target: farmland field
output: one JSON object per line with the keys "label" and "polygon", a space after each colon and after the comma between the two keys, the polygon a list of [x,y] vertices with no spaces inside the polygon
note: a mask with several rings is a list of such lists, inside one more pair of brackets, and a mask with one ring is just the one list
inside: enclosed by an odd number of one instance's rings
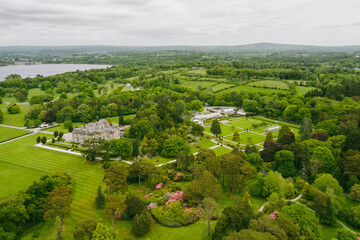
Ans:
{"label": "farmland field", "polygon": [[275,89],[265,88],[255,87],[244,85],[240,85],[238,86],[220,91],[220,93],[236,91],[240,92],[242,91],[253,92],[268,93],[266,94],[278,93],[287,94],[290,92],[288,91],[279,89]]}
{"label": "farmland field", "polygon": [[296,93],[299,95],[304,95],[309,91],[317,88],[312,87],[296,86]]}
{"label": "farmland field", "polygon": [[206,81],[181,81],[181,82],[180,86],[189,88],[193,90],[194,91],[199,89],[199,86],[201,86],[201,88],[205,88],[205,89],[212,86],[216,84],[216,82]]}
{"label": "farmland field", "polygon": [[4,127],[0,126],[0,143],[7,140],[12,139],[16,137],[18,137],[26,134],[30,132],[25,130],[12,128],[6,127]]}
{"label": "farmland field", "polygon": [[289,89],[289,87],[287,83],[281,81],[269,80],[265,80],[263,81],[259,81],[251,82],[246,85],[250,86],[261,87],[272,88],[285,89],[285,90]]}
{"label": "farmland field", "polygon": [[234,84],[224,83],[220,83],[214,86],[212,86],[212,90],[215,92],[220,91],[224,89],[229,88],[235,86]]}

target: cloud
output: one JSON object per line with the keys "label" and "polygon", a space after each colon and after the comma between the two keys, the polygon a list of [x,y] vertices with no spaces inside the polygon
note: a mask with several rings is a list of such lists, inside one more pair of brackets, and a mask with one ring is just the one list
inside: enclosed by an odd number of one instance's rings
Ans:
{"label": "cloud", "polygon": [[235,45],[261,42],[298,43],[302,44],[335,45],[360,44],[360,2],[356,0],[347,0],[346,4],[340,0],[226,0],[220,2],[216,0],[109,0],[105,1],[91,0],[13,0],[0,2],[0,45],[81,45],[92,44],[125,45]]}

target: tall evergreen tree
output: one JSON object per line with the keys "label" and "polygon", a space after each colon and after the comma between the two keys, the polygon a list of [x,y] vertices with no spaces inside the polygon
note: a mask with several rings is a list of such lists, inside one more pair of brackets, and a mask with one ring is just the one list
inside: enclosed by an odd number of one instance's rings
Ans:
{"label": "tall evergreen tree", "polygon": [[152,218],[149,212],[145,208],[141,214],[137,214],[134,219],[133,221],[132,228],[132,233],[136,236],[142,236],[146,234],[150,229],[152,221]]}
{"label": "tall evergreen tree", "polygon": [[101,185],[100,183],[97,191],[97,195],[95,199],[95,207],[101,209],[103,209],[105,205],[105,197],[101,190]]}
{"label": "tall evergreen tree", "polygon": [[303,120],[302,124],[300,125],[300,129],[301,139],[304,140],[308,139],[312,131],[312,124],[311,119],[310,119],[307,117],[306,116]]}

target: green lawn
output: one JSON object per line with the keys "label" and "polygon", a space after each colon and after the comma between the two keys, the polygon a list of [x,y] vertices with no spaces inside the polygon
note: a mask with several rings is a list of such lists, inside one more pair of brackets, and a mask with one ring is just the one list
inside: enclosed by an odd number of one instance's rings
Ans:
{"label": "green lawn", "polygon": [[[251,142],[254,144],[263,143],[265,139],[265,136],[257,134],[250,132],[242,132],[244,133],[240,133],[240,143],[243,144],[248,144],[249,142],[248,138],[251,138]],[[227,136],[229,137],[225,137],[225,139],[233,141],[235,141],[231,138],[234,136]]]}
{"label": "green lawn", "polygon": [[32,108],[36,106],[36,105],[31,106],[27,105],[19,105],[21,109],[20,113],[16,114],[10,114],[8,113],[6,108],[3,108],[2,110],[4,114],[4,120],[2,123],[2,124],[7,125],[19,127],[23,127],[24,125],[24,118],[27,112]]}
{"label": "green lawn", "polygon": [[229,153],[233,150],[223,147],[224,146],[220,146],[218,147],[217,147],[213,149],[212,149],[216,154],[218,156],[228,153]]}
{"label": "green lawn", "polygon": [[[232,126],[226,126],[228,125],[221,124],[221,129],[222,133],[220,135],[224,136],[227,135],[232,134],[234,133],[236,129],[234,130],[230,127]],[[210,133],[212,132],[210,130],[211,126],[212,125],[207,125],[209,126],[204,127],[204,131]]]}
{"label": "green lawn", "polygon": [[252,124],[260,123],[260,121],[252,119],[241,117],[243,118],[237,118],[226,124],[230,125],[244,129],[251,129],[253,128]]}
{"label": "green lawn", "polygon": [[[201,141],[200,141],[190,146],[190,150],[192,154],[193,153],[197,152],[202,148],[208,148],[216,145],[216,144],[205,137],[203,137],[202,136]],[[196,148],[196,145],[200,145],[200,148]]]}
{"label": "green lawn", "polygon": [[271,80],[265,80],[261,81],[251,82],[246,85],[250,86],[263,87],[272,88],[285,89],[285,90],[289,89],[289,87],[287,83],[281,81]]}
{"label": "green lawn", "polygon": [[[7,183],[1,182],[1,194],[7,194],[16,193],[20,190],[26,189],[32,182],[44,174],[51,174],[57,172],[69,172],[73,177],[75,182],[73,190],[73,202],[71,206],[71,213],[67,221],[70,225],[66,226],[70,231],[74,231],[74,221],[87,218],[99,219],[99,216],[93,205],[98,185],[102,181],[103,175],[103,170],[97,165],[87,163],[82,157],[50,150],[38,148],[33,146],[36,142],[35,139],[39,136],[45,136],[51,139],[51,135],[35,134],[15,141],[0,145],[0,162],[1,166],[7,166],[5,174],[0,169],[0,176],[4,176],[9,173],[7,177]],[[41,239],[48,239],[48,236]],[[19,181],[20,177],[24,180]],[[51,230],[48,234],[52,234]],[[54,224],[51,228],[54,229]]]}
{"label": "green lawn", "polygon": [[18,129],[11,128],[5,127],[0,126],[0,142],[3,142],[7,140],[12,139],[16,137],[18,137],[26,134],[30,132],[29,131]]}
{"label": "green lawn", "polygon": [[141,160],[141,161],[146,162],[150,162],[154,164],[155,165],[157,165],[168,162],[175,159],[176,158],[167,158],[159,156],[145,160]]}
{"label": "green lawn", "polygon": [[[57,131],[60,132],[67,133],[69,132],[68,129],[67,129],[62,125],[64,124],[59,124],[59,125],[52,127],[44,129],[44,131],[53,132]],[[79,127],[85,124],[83,123],[73,123],[73,126],[74,128]]]}

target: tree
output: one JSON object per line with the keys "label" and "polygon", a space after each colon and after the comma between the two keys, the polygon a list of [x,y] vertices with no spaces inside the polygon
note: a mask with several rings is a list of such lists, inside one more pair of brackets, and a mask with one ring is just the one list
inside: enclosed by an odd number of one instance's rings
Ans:
{"label": "tree", "polygon": [[321,234],[320,231],[318,224],[318,219],[315,215],[315,213],[310,210],[306,207],[302,205],[296,204],[291,204],[293,205],[283,207],[279,215],[281,217],[285,217],[291,220],[294,224],[298,224],[300,228],[300,235],[301,235],[303,239],[315,240],[320,239]]}
{"label": "tree", "polygon": [[268,131],[266,135],[265,142],[268,141],[273,141],[273,135],[271,131]]}
{"label": "tree", "polygon": [[263,164],[263,159],[262,159],[260,154],[258,153],[252,153],[248,155],[247,154],[246,161],[247,161],[259,171],[262,168]]}
{"label": "tree", "polygon": [[37,143],[40,143],[41,141],[41,137],[39,135],[36,140]]}
{"label": "tree", "polygon": [[64,127],[64,128],[68,129],[73,126],[73,124],[71,120],[65,120],[63,125]]}
{"label": "tree", "polygon": [[96,228],[94,232],[91,240],[114,240],[115,238],[115,234],[112,230],[112,229],[101,223],[98,223]]}
{"label": "tree", "polygon": [[127,195],[125,200],[126,208],[125,212],[128,217],[133,218],[135,215],[140,214],[144,211],[142,210],[146,210],[145,204],[142,199],[131,193]]}
{"label": "tree", "polygon": [[217,179],[208,171],[203,171],[199,178],[192,181],[188,186],[185,192],[185,199],[192,205],[196,205],[200,204],[205,197],[211,197],[215,199],[217,199],[221,194],[221,190],[222,192],[221,186],[217,183]]}
{"label": "tree", "polygon": [[208,237],[210,237],[210,224],[212,216],[217,214],[218,209],[218,205],[216,201],[212,198],[210,197],[206,197],[202,202],[204,212],[207,217],[208,229]]}
{"label": "tree", "polygon": [[279,238],[277,238],[270,233],[268,232],[260,232],[254,231],[250,229],[244,229],[240,231],[239,232],[230,234],[230,235],[223,238],[223,240],[276,240]]}
{"label": "tree", "polygon": [[137,157],[139,154],[139,143],[137,139],[136,138],[133,142],[133,150],[132,155],[133,157]]}
{"label": "tree", "polygon": [[107,188],[107,196],[110,193],[116,192],[117,196],[120,189],[123,194],[128,190],[127,177],[127,169],[124,164],[111,164],[109,168],[105,170],[105,175],[103,181],[106,184]]}
{"label": "tree", "polygon": [[105,206],[105,212],[106,216],[112,219],[112,228],[114,228],[114,223],[115,217],[116,217],[123,213],[123,212],[126,208],[126,207],[125,203],[121,201],[119,197],[115,195],[110,195],[107,200],[107,202]]}
{"label": "tree", "polygon": [[279,171],[285,178],[294,176],[296,172],[296,170],[294,164],[294,154],[290,151],[285,150],[281,150],[275,154],[275,161],[274,166],[275,170]]}
{"label": "tree", "polygon": [[190,153],[190,149],[188,145],[185,140],[181,137],[177,136],[174,136],[164,141],[163,148],[161,155],[165,157],[174,157],[180,152],[185,153],[183,154],[188,154]]}
{"label": "tree", "polygon": [[212,134],[213,133],[217,138],[221,133],[221,128],[219,120],[215,119],[212,122],[210,130]]}
{"label": "tree", "polygon": [[300,131],[301,139],[304,140],[308,139],[312,131],[312,125],[311,120],[307,117],[306,116],[303,120],[301,125],[300,126]]}
{"label": "tree", "polygon": [[24,102],[26,100],[26,96],[20,91],[15,94],[15,99],[19,101],[20,102]]}
{"label": "tree", "polygon": [[140,120],[140,121],[133,125],[132,126],[130,130],[130,134],[131,132],[133,136],[134,137],[140,140],[143,139],[146,134],[152,131],[153,131],[152,125],[150,121],[146,120]]}
{"label": "tree", "polygon": [[359,177],[360,177],[360,153],[359,151],[351,150],[347,150],[349,151],[345,152],[344,157],[342,162],[344,167],[344,175],[350,176],[353,175]]}
{"label": "tree", "polygon": [[113,156],[120,157],[123,159],[127,159],[131,157],[132,155],[133,150],[132,148],[133,144],[132,143],[122,139],[113,139],[107,142],[107,143],[109,147],[110,153],[111,151]]}
{"label": "tree", "polygon": [[75,240],[91,240],[94,232],[97,227],[97,222],[91,219],[87,219],[80,222],[77,222],[74,233],[73,234]]}
{"label": "tree", "polygon": [[51,123],[56,121],[56,113],[51,109],[50,109],[47,111],[46,112],[44,116],[44,121],[47,123]]}
{"label": "tree", "polygon": [[70,126],[68,129],[68,130],[70,133],[74,130],[73,126]]}
{"label": "tree", "polygon": [[70,211],[70,207],[72,199],[71,194],[72,189],[68,187],[64,186],[60,186],[62,187],[57,188],[51,192],[50,193],[46,200],[46,202],[44,206],[45,211],[44,218],[45,220],[49,220],[54,216],[58,216],[60,219],[60,224],[61,228],[62,228],[65,216],[67,216],[68,215]]}
{"label": "tree", "polygon": [[240,143],[240,135],[238,131],[235,131],[234,135],[233,136],[232,140],[236,141]]}
{"label": "tree", "polygon": [[331,152],[329,148],[325,147],[316,147],[313,151],[313,153],[312,158],[317,159],[319,160],[322,166],[323,172],[328,173],[332,173],[332,172],[334,169],[335,163],[335,159]]}
{"label": "tree", "polygon": [[54,131],[53,136],[54,134],[55,139],[59,134],[58,131]]}
{"label": "tree", "polygon": [[0,110],[0,123],[2,123],[4,119],[4,116],[2,110]]}
{"label": "tree", "polygon": [[44,137],[42,137],[41,141],[43,145],[47,142],[47,139],[44,135]]}
{"label": "tree", "polygon": [[203,165],[204,163],[205,168],[210,172],[216,177],[219,177],[221,174],[222,169],[221,168],[221,160],[218,158],[214,157],[210,157],[205,159]]}
{"label": "tree", "polygon": [[351,232],[346,229],[338,229],[335,235],[335,238],[338,240],[356,240],[358,239],[356,235],[357,234],[355,234]]}
{"label": "tree", "polygon": [[124,118],[122,114],[120,114],[119,117],[119,124],[120,126],[124,125]]}
{"label": "tree", "polygon": [[59,138],[61,139],[63,137],[64,133],[63,132],[59,132]]}
{"label": "tree", "polygon": [[264,144],[264,149],[260,152],[262,159],[263,157],[264,162],[272,162],[274,161],[274,157],[276,153],[277,152],[283,149],[283,148],[282,144],[274,142],[275,141],[266,141]]}
{"label": "tree", "polygon": [[97,191],[97,195],[95,199],[95,207],[101,209],[103,209],[105,205],[105,201],[106,201],[105,197],[101,190],[101,185],[100,183]]}
{"label": "tree", "polygon": [[293,143],[295,140],[295,136],[293,132],[291,130],[287,125],[282,125],[279,131],[277,142],[282,144],[285,145]]}
{"label": "tree", "polygon": [[152,221],[152,217],[147,209],[144,209],[141,214],[137,214],[134,218],[131,231],[135,236],[142,236],[146,234],[150,229]]}
{"label": "tree", "polygon": [[360,184],[356,184],[352,186],[350,192],[350,194],[349,195],[352,200],[359,201],[360,203]]}

